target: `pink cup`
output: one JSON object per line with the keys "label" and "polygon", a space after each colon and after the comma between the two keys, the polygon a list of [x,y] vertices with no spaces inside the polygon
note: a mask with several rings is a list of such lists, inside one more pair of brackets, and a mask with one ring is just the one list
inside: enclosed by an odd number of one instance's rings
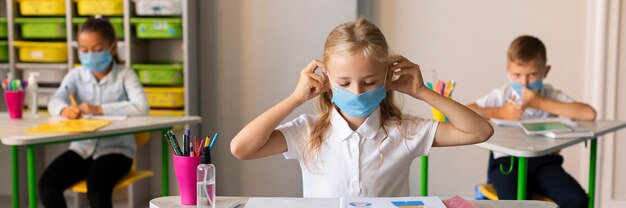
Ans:
{"label": "pink cup", "polygon": [[178,156],[174,155],[174,160],[173,160],[175,172],[179,187],[181,198],[181,205],[196,205],[197,193],[197,184],[196,177],[197,167],[200,163],[200,157],[196,157]]}
{"label": "pink cup", "polygon": [[4,93],[5,99],[9,113],[9,117],[12,119],[21,119],[24,105],[24,101],[25,95],[24,91],[5,91]]}

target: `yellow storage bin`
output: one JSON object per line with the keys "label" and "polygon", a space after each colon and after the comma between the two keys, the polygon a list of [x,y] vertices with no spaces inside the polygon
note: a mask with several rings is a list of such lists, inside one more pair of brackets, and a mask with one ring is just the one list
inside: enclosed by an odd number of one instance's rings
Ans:
{"label": "yellow storage bin", "polygon": [[124,11],[123,0],[74,0],[77,2],[77,6],[78,14],[82,16],[100,15],[115,16],[122,16]]}
{"label": "yellow storage bin", "polygon": [[146,87],[144,90],[150,107],[165,108],[177,108],[184,107],[184,90],[182,87],[170,88]]}
{"label": "yellow storage bin", "polygon": [[184,116],[184,110],[171,110],[155,109],[151,109],[149,112],[149,116]]}
{"label": "yellow storage bin", "polygon": [[27,62],[66,62],[68,58],[67,55],[67,42],[41,42],[19,41],[14,41],[13,43],[15,47],[19,49],[19,57],[20,61]]}
{"label": "yellow storage bin", "polygon": [[26,16],[64,16],[66,12],[65,11],[65,0],[16,0],[19,4],[20,11],[21,15]]}

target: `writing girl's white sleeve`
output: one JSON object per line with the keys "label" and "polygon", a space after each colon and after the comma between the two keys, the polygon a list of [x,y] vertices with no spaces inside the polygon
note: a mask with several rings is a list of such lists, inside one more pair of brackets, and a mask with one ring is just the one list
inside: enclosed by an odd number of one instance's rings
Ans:
{"label": "writing girl's white sleeve", "polygon": [[280,131],[284,135],[287,146],[287,152],[282,153],[286,159],[301,159],[301,154],[307,143],[308,137],[308,132],[309,120],[307,116],[303,114],[293,120],[279,126],[275,129]]}

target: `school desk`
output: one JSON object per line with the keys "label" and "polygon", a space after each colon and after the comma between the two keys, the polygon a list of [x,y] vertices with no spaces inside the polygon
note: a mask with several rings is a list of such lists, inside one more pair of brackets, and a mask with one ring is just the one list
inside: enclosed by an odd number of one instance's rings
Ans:
{"label": "school desk", "polygon": [[[150,117],[146,116],[138,117],[129,117],[125,120],[121,121],[114,121],[109,125],[94,132],[86,133],[69,134],[65,133],[57,133],[27,134],[25,130],[48,122],[49,115],[41,115],[37,118],[29,118],[26,114],[23,119],[15,120],[9,119],[5,111],[0,114],[0,139],[3,144],[11,146],[13,191],[12,202],[14,208],[19,207],[18,152],[18,146],[26,146],[28,191],[29,207],[37,207],[37,191],[35,165],[35,147],[51,144],[98,138],[102,138],[146,132],[158,131],[163,132],[168,130],[175,126],[201,123],[201,118],[197,116],[171,117]],[[165,139],[162,139],[162,195],[168,195],[168,180],[169,176],[168,167],[168,145]]]}
{"label": "school desk", "polygon": [[611,133],[626,127],[626,122],[622,121],[597,121],[593,122],[578,122],[579,126],[585,128],[589,129],[594,132],[594,136],[587,138],[568,138],[552,139],[536,136],[529,136],[519,127],[503,127],[494,125],[495,133],[488,141],[476,145],[478,147],[507,154],[512,156],[518,160],[516,164],[518,167],[518,180],[517,199],[522,200],[526,199],[527,178],[527,158],[544,156],[565,148],[584,142],[590,141],[589,178],[588,194],[589,198],[589,207],[593,208],[595,200],[596,165],[597,147],[597,138],[609,133]]}
{"label": "school desk", "polygon": [[[512,208],[523,208],[527,207],[540,208],[557,208],[556,204],[543,201],[521,200],[467,200],[471,203],[481,208],[499,208],[503,207]],[[180,203],[180,196],[167,196],[153,199],[150,202],[150,208],[195,208],[195,205],[188,205],[182,206]],[[216,204],[218,208],[224,207],[225,202],[230,202],[234,200],[240,201],[242,203],[236,208],[245,208],[245,204],[249,197],[228,197],[216,196],[217,203]]]}

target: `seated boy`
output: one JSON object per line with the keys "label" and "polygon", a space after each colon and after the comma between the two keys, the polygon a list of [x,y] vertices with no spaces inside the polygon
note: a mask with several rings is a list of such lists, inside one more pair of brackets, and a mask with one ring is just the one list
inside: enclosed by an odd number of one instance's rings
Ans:
{"label": "seated boy", "polygon": [[[510,82],[494,90],[474,103],[467,105],[472,109],[484,117],[511,120],[518,120],[531,118],[566,117],[574,120],[589,121],[595,120],[596,114],[595,110],[587,104],[576,102],[566,94],[548,84],[544,85],[543,80],[547,77],[550,67],[547,63],[547,58],[545,46],[538,38],[530,36],[520,36],[512,42],[507,52],[508,62],[507,66]],[[556,152],[549,155],[528,159],[528,192],[542,194],[552,199],[561,207],[567,208],[572,207],[587,207],[588,198],[585,192],[575,179],[570,176],[562,167],[563,157]],[[509,167],[511,159],[509,155],[493,151],[490,155],[488,171],[488,182],[493,184],[500,200],[516,199],[517,189],[517,166],[508,176],[500,173],[499,166]]]}

